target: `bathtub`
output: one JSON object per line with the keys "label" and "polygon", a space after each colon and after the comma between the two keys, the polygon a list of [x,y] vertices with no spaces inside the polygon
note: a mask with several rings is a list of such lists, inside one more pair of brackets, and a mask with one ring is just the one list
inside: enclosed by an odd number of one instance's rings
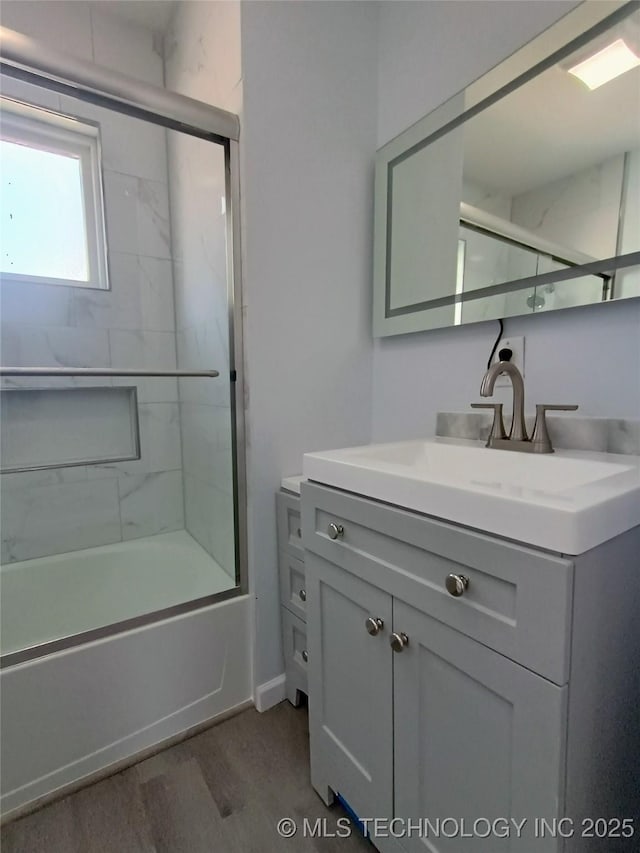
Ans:
{"label": "bathtub", "polygon": [[[2,568],[2,649],[4,666],[0,675],[2,740],[0,806],[4,817],[15,815],[43,799],[130,762],[134,757],[220,715],[246,706],[251,696],[249,598],[234,591],[235,582],[184,530],[127,542],[11,564]],[[47,653],[29,660],[19,660],[25,648]]]}
{"label": "bathtub", "polygon": [[114,544],[9,564],[0,569],[1,609],[0,647],[3,658],[9,659],[20,650],[35,647],[106,626],[110,626],[201,598],[233,590],[236,581],[184,530]]}

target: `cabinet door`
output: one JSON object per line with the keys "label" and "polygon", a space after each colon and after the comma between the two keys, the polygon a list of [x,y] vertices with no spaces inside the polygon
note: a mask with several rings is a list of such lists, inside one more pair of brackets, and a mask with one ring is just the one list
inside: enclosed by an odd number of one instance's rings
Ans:
{"label": "cabinet door", "polygon": [[[392,654],[389,643],[392,614],[392,597],[315,554],[306,553],[309,702],[312,783],[326,802],[331,798],[329,790],[341,794],[360,817],[391,817],[393,802]],[[366,630],[369,618],[382,620],[380,630],[373,635]]]}
{"label": "cabinet door", "polygon": [[[561,850],[562,839],[536,838],[535,818],[554,819],[562,814],[566,711],[566,691],[508,659],[405,604],[394,600],[394,630],[408,634],[409,642],[400,654],[394,655],[395,817],[428,819],[442,829],[419,838],[420,830],[401,842],[407,850],[435,853],[523,853]],[[495,824],[496,832],[484,822],[512,818],[519,822],[527,818],[520,840],[512,824],[509,837],[500,837],[504,824]],[[491,829],[489,838],[479,837]],[[465,839],[463,830],[473,836]]]}

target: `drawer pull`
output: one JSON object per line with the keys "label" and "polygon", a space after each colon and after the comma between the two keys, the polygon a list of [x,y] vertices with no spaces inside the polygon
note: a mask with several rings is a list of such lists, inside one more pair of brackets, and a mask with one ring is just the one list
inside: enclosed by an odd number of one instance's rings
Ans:
{"label": "drawer pull", "polygon": [[457,597],[462,596],[469,586],[469,579],[465,576],[452,573],[447,576],[445,584],[447,590],[452,596]]}
{"label": "drawer pull", "polygon": [[296,531],[296,534],[297,538],[302,538],[301,529],[299,526]]}
{"label": "drawer pull", "polygon": [[344,529],[343,525],[332,523],[328,524],[328,535],[331,540],[336,540],[343,537],[344,533]]}
{"label": "drawer pull", "polygon": [[409,639],[406,633],[400,632],[393,632],[390,636],[390,645],[393,651],[399,653],[403,651],[405,647],[409,644]]}
{"label": "drawer pull", "polygon": [[373,617],[368,617],[365,622],[366,629],[368,633],[372,636],[378,635],[384,626],[384,622],[381,618]]}
{"label": "drawer pull", "polygon": [[308,652],[306,649],[301,652],[301,654],[302,658],[305,663],[307,663],[309,657]]}
{"label": "drawer pull", "polygon": [[306,590],[305,589],[301,589],[299,593],[299,597],[302,602],[306,602],[307,598]]}

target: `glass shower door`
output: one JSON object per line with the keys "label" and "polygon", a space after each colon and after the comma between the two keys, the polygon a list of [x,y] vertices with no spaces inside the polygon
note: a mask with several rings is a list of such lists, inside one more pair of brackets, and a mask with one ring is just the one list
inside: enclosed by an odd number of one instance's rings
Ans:
{"label": "glass shower door", "polygon": [[[2,114],[12,116],[12,136],[2,147],[4,188],[0,202],[5,235],[10,224],[12,244],[0,271],[2,375],[1,517],[2,555],[3,654],[30,653],[129,626],[237,593],[240,588],[234,346],[228,205],[229,149],[223,140],[211,141],[19,81],[4,81]],[[49,159],[30,182],[14,156],[16,144],[42,161],[43,140],[51,137]],[[55,247],[74,244],[83,263],[63,265]]]}

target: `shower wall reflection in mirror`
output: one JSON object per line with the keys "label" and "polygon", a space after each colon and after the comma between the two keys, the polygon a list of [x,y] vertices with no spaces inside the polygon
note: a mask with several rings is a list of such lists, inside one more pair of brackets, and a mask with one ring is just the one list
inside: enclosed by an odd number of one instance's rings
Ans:
{"label": "shower wall reflection in mirror", "polygon": [[[2,105],[2,250],[0,284],[2,366],[108,370],[115,374],[94,376],[4,375],[2,381],[2,472],[0,476],[2,551],[2,653],[11,655],[112,626],[238,590],[234,417],[228,257],[227,148],[221,145],[12,79],[4,79]],[[213,370],[220,375],[184,378],[174,373]],[[130,370],[166,372],[165,376],[115,375]]]}
{"label": "shower wall reflection in mirror", "polygon": [[[416,140],[417,129],[410,129],[379,152],[376,198],[376,334],[390,334],[604,302],[640,295],[640,267],[634,266],[563,278],[563,271],[640,251],[640,12],[634,4],[619,11],[613,24],[596,27],[592,36],[519,86],[461,122],[454,119],[469,108],[464,92],[440,108],[442,115],[432,126],[452,124],[450,131]],[[393,326],[393,318],[405,318],[408,327]],[[497,286],[516,282],[500,291]],[[605,60],[612,49],[617,55]]]}

